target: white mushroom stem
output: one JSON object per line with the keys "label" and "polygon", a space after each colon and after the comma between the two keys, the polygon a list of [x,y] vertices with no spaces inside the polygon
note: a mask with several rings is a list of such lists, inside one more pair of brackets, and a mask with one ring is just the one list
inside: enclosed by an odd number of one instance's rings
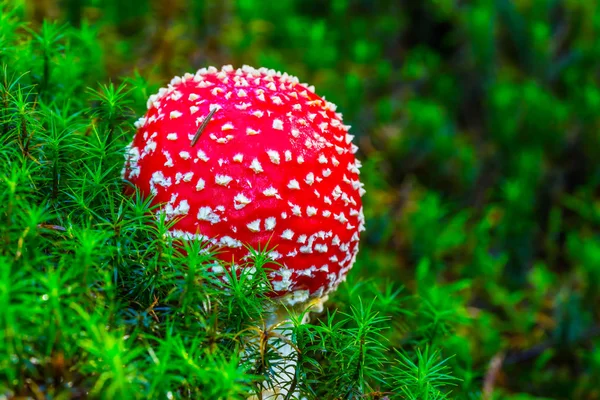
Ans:
{"label": "white mushroom stem", "polygon": [[[270,336],[266,340],[266,345],[269,346],[270,351],[276,351],[280,357],[276,365],[272,366],[273,373],[274,377],[270,380],[264,382],[262,392],[260,397],[255,395],[250,396],[248,400],[282,400],[288,398],[291,389],[293,392],[289,398],[296,399],[300,398],[298,388],[293,389],[292,384],[296,373],[297,359],[297,351],[292,341],[292,321],[288,318],[289,310],[279,304],[269,313],[265,322],[266,328],[266,332],[271,332]],[[302,323],[308,323],[310,319],[310,313],[313,312],[319,313],[323,311],[323,305],[329,296],[324,297],[311,300],[311,301],[290,307],[295,312],[301,312],[308,310],[304,315]],[[253,346],[260,346],[260,338],[258,343],[254,341]]]}

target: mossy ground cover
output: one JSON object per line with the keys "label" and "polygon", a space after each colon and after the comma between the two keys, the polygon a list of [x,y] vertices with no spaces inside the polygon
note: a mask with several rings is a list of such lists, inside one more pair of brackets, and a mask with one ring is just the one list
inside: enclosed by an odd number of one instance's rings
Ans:
{"label": "mossy ground cover", "polygon": [[600,399],[600,247],[599,234],[600,120],[600,9],[594,1],[358,1],[154,1],[72,0],[62,2],[3,0],[0,9],[0,398],[182,398],[233,399],[246,397],[272,379],[273,366],[282,361],[274,350],[283,340],[263,325],[271,300],[265,295],[268,258],[260,248],[249,263],[258,268],[258,274],[233,274],[226,284],[207,271],[215,256],[199,252],[203,243],[189,242],[183,250],[168,239],[169,223],[152,218],[149,198],[123,195],[123,152],[134,132],[133,122],[144,113],[147,98],[172,77],[210,65],[243,64],[281,69],[315,85],[318,93],[335,102],[356,135],[367,194],[363,197],[367,226],[357,264],[320,314],[304,325],[296,315],[289,333],[300,354],[293,384],[307,399]]}

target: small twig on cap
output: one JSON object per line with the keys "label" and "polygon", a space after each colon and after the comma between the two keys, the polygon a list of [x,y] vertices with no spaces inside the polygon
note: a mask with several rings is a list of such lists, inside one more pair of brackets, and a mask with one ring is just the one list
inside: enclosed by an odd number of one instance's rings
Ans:
{"label": "small twig on cap", "polygon": [[194,146],[198,140],[200,136],[206,127],[209,121],[217,110],[217,106],[210,111],[210,112],[199,127],[191,143],[191,146]]}

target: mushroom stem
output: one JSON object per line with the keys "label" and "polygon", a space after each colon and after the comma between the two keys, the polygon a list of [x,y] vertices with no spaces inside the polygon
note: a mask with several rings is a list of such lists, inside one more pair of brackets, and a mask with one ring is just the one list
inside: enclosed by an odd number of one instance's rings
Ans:
{"label": "mushroom stem", "polygon": [[[253,395],[247,400],[274,400],[299,399],[299,393],[295,381],[298,353],[298,349],[294,346],[292,334],[293,323],[289,318],[289,310],[280,305],[275,306],[265,322],[266,326],[264,337],[264,346],[272,346],[280,357],[280,360],[272,369],[274,376],[271,381],[264,381],[260,397]],[[306,311],[303,317],[302,324],[310,322],[310,313],[319,313],[323,311],[323,304],[329,297],[325,296],[302,304],[291,307],[293,312],[299,312]]]}

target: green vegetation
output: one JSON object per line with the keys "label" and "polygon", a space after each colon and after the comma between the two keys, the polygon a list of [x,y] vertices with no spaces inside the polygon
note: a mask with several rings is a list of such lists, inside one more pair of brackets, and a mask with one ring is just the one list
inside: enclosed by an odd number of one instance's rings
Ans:
{"label": "green vegetation", "polygon": [[[73,0],[0,0],[0,398],[67,399],[71,398],[142,399],[148,398],[241,399],[271,380],[281,338],[262,326],[269,305],[263,273],[241,275],[225,284],[206,271],[214,255],[199,253],[201,243],[186,243],[187,249],[177,249],[164,234],[170,226],[147,215],[151,203],[138,195],[125,197],[120,176],[124,148],[134,133],[133,122],[144,113],[146,99],[173,76],[209,65],[246,64],[283,70],[315,85],[319,94],[336,103],[357,136],[367,193],[364,198],[367,226],[357,264],[320,314],[306,325],[294,314],[290,334],[300,352],[294,384],[306,399],[600,399],[600,91],[600,8],[595,1],[545,0],[428,0],[403,2],[396,0],[159,1]],[[266,268],[264,251],[249,262]]]}

